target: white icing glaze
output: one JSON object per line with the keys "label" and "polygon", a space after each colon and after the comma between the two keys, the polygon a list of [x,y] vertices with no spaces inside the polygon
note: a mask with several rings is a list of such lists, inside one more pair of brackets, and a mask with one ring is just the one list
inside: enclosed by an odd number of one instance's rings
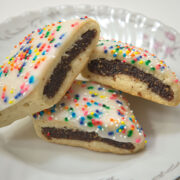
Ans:
{"label": "white icing glaze", "polygon": [[10,106],[15,104],[31,93],[36,86],[40,80],[41,75],[43,70],[50,66],[53,60],[61,50],[65,47],[62,46],[70,40],[70,36],[73,31],[78,28],[81,23],[88,20],[88,18],[79,18],[81,19],[76,19],[63,22],[58,22],[44,27],[37,30],[33,32],[27,36],[16,46],[7,59],[4,64],[0,65],[0,111]]}
{"label": "white icing glaze", "polygon": [[178,80],[174,72],[173,73],[163,60],[158,59],[154,54],[152,54],[146,50],[128,44],[120,41],[116,42],[117,41],[103,40],[99,40],[97,47],[91,57],[91,60],[99,58],[104,58],[108,60],[118,59],[133,65],[146,72],[152,74],[156,77],[163,81],[163,82],[171,85],[172,84],[177,84]]}
{"label": "white icing glaze", "polygon": [[96,83],[80,81],[75,81],[70,89],[61,101],[53,107],[47,110],[34,114],[35,121],[43,120],[45,122],[44,126],[48,128],[48,122],[53,121],[57,124],[56,129],[58,126],[58,121],[64,122],[64,127],[67,124],[76,129],[77,128],[84,131],[91,132],[95,131],[101,137],[112,139],[121,142],[125,142],[140,143],[144,142],[144,133],[138,122],[129,107],[129,103],[122,96],[120,91],[117,91],[98,84]]}

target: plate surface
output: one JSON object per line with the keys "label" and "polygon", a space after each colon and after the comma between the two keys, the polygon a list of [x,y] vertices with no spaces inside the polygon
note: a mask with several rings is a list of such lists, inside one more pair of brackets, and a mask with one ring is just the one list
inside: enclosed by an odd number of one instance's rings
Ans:
{"label": "plate surface", "polygon": [[[176,179],[180,174],[180,155],[179,151],[180,147],[180,107],[167,107],[144,100],[139,98],[126,95],[136,116],[140,122],[146,133],[148,142],[145,150],[136,154],[123,156],[118,155],[92,152],[84,149],[52,144],[40,140],[36,135],[33,129],[32,121],[28,117],[14,123],[10,126],[0,129],[0,179],[24,179],[33,180],[42,178],[47,179],[75,179],[116,180],[151,179],[155,180],[162,179]],[[180,59],[180,34],[171,28],[155,20],[150,19],[140,14],[133,13],[126,10],[101,6],[93,7],[95,6],[84,5],[80,6],[66,6],[52,7],[33,12],[28,12],[19,16],[11,18],[0,24],[0,64],[8,54],[12,47],[28,33],[40,26],[59,20],[70,19],[87,15],[96,19],[100,24],[102,37],[109,39],[115,39],[134,44],[134,45],[145,48],[157,54],[160,58],[164,58],[168,65],[180,76]]]}

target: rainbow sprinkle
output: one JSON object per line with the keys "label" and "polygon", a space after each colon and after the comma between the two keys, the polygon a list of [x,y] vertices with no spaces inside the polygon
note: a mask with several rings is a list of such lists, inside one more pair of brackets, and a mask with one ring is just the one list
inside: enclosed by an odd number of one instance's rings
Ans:
{"label": "rainbow sprinkle", "polygon": [[[111,59],[118,59],[125,63],[128,63],[133,65],[144,71],[152,74],[156,76],[157,77],[161,78],[162,81],[168,74],[168,76],[171,80],[172,83],[177,83],[177,78],[174,72],[173,73],[163,60],[158,59],[155,55],[146,50],[142,48],[139,48],[130,44],[124,43],[120,41],[103,40],[99,40],[96,51],[94,54],[93,58],[95,59],[96,58],[96,53],[97,51],[98,56],[97,57],[99,57],[99,53],[102,53],[102,57],[105,57],[104,54],[109,58],[112,57]],[[161,76],[158,76],[160,72]]]}
{"label": "rainbow sprinkle", "polygon": [[0,110],[3,110],[11,105],[16,103],[21,99],[29,94],[38,83],[39,82],[39,78],[42,74],[44,69],[50,65],[56,55],[58,50],[61,48],[68,37],[74,29],[80,25],[83,21],[87,19],[86,15],[85,17],[78,19],[68,21],[64,22],[59,21],[50,25],[46,25],[43,27],[36,30],[24,37],[24,39],[14,46],[14,49],[10,55],[7,59],[0,67]]}
{"label": "rainbow sprinkle", "polygon": [[51,108],[38,113],[34,114],[34,118],[38,120],[42,119],[49,121],[63,121],[66,123],[72,123],[76,127],[86,131],[94,131],[101,135],[99,136],[115,139],[121,141],[132,141],[135,143],[141,143],[144,139],[144,133],[137,120],[129,108],[128,103],[126,99],[121,96],[122,92],[102,86],[96,83],[92,82],[79,81],[75,81],[72,86],[61,101],[61,102],[55,105]]}

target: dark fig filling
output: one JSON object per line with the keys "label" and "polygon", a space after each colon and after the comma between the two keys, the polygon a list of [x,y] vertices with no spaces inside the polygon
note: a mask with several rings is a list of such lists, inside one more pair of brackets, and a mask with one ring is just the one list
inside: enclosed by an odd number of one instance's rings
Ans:
{"label": "dark fig filling", "polygon": [[96,132],[88,132],[76,130],[68,129],[66,127],[62,128],[48,127],[43,127],[41,130],[42,134],[48,139],[54,138],[59,139],[77,140],[88,142],[97,141],[105,143],[112,146],[120,148],[129,150],[133,150],[135,147],[132,143],[128,142],[120,142],[106,138],[103,138],[99,136],[98,135]]}
{"label": "dark fig filling", "polygon": [[95,37],[97,33],[97,31],[95,30],[88,30],[88,31],[83,34],[82,34],[81,38],[74,43],[72,48],[65,52],[65,55],[61,57],[61,61],[58,63],[50,77],[44,88],[43,95],[45,95],[49,98],[53,98],[56,94],[61,86],[61,85],[65,79],[67,74],[71,69],[71,62],[81,53],[87,49],[88,45],[90,45],[92,41]]}
{"label": "dark fig filling", "polygon": [[153,76],[152,74],[148,73],[145,72],[130,64],[126,63],[123,62],[117,59],[113,60],[107,60],[103,58],[99,58],[101,59],[95,59],[89,62],[88,66],[88,70],[93,73],[98,74],[104,76],[111,76],[113,77],[118,74],[123,74],[131,76],[147,84],[148,88],[153,92],[157,94],[161,97],[169,101],[173,100],[174,96],[174,92],[173,91],[169,85],[165,84],[160,80]]}

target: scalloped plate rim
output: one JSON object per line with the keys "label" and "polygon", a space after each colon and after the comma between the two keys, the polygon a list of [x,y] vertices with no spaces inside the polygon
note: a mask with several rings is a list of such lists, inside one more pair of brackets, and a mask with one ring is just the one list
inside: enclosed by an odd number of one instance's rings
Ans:
{"label": "scalloped plate rim", "polygon": [[[142,13],[137,12],[125,9],[126,8],[112,7],[114,6],[101,5],[103,6],[97,5],[95,6],[87,4],[82,4],[78,7],[84,6],[85,8],[86,6],[95,7],[112,8],[117,10],[120,9],[124,11],[129,12],[133,14],[140,15],[148,19],[158,23],[164,26],[170,30],[172,31],[179,36],[180,36],[180,32],[173,27],[168,25],[160,20],[153,18],[151,18],[147,16]],[[9,23],[9,22],[14,20],[14,19],[19,17],[22,16],[26,16],[32,13],[41,13],[41,12],[49,9],[60,8],[60,6],[72,7],[76,7],[77,5],[73,4],[75,5],[66,4],[65,5],[61,5],[55,6],[56,5],[50,6],[46,6],[42,8],[41,8],[38,10],[34,10],[24,11],[19,13],[14,16],[11,16],[6,18],[1,21],[0,22],[1,26],[3,24]]]}

